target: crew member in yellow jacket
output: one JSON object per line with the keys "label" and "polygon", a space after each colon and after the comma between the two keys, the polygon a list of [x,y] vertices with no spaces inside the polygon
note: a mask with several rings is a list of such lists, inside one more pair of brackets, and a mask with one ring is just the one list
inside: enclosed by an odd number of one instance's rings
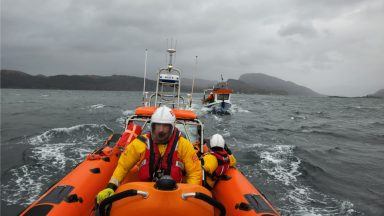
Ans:
{"label": "crew member in yellow jacket", "polygon": [[[139,170],[138,172],[140,181],[155,181],[165,175],[169,175],[177,182],[181,182],[183,176],[183,181],[189,184],[201,184],[202,172],[201,163],[192,145],[188,140],[181,136],[181,134],[175,127],[176,118],[172,110],[166,106],[162,106],[155,111],[151,117],[151,132],[143,136],[137,138],[128,145],[118,161],[118,164],[112,176],[106,189],[99,192],[97,196],[97,202],[99,203],[106,198],[113,195],[115,191],[121,182],[134,165],[139,164]],[[185,176],[182,175],[184,171]]]}
{"label": "crew member in yellow jacket", "polygon": [[233,155],[229,148],[225,145],[225,141],[223,137],[219,134],[214,134],[210,140],[210,144],[211,148],[209,152],[205,153],[202,159],[203,166],[205,173],[205,181],[203,182],[204,186],[209,189],[213,188],[217,180],[225,177],[225,172],[232,166],[236,165],[236,159]]}

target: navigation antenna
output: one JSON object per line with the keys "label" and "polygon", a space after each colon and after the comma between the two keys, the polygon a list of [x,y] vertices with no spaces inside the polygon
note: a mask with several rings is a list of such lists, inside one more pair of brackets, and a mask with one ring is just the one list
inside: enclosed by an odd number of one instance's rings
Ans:
{"label": "navigation antenna", "polygon": [[[177,40],[175,40],[175,44],[174,49],[176,52],[177,46]],[[173,64],[176,64],[176,54],[175,52],[174,59]]]}

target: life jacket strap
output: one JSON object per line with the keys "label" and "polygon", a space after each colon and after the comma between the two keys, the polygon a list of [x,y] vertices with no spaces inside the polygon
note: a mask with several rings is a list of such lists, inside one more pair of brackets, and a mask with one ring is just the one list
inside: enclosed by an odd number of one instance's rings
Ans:
{"label": "life jacket strap", "polygon": [[147,138],[146,138],[142,135],[138,136],[137,139],[138,139],[144,143],[146,143],[147,142]]}

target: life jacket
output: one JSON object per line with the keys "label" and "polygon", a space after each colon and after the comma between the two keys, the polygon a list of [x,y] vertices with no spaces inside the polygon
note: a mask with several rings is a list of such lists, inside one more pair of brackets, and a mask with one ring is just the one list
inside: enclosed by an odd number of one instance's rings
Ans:
{"label": "life jacket", "polygon": [[213,155],[217,158],[218,163],[218,167],[217,168],[212,174],[207,174],[214,180],[216,180],[223,176],[225,172],[229,169],[230,164],[228,152],[223,149],[224,150],[219,150],[208,152]]}
{"label": "life jacket", "polygon": [[214,95],[213,94],[209,94],[206,100],[206,101],[210,103],[214,101]]}
{"label": "life jacket", "polygon": [[119,140],[117,144],[118,147],[122,149],[123,149],[134,140],[137,136],[141,134],[142,130],[141,126],[137,125],[133,123],[129,123],[126,129]]}
{"label": "life jacket", "polygon": [[145,142],[147,146],[146,149],[144,158],[140,164],[138,173],[140,181],[154,181],[158,179],[164,175],[169,175],[177,182],[181,182],[184,168],[184,164],[178,157],[178,146],[179,140],[181,133],[175,128],[167,145],[166,151],[165,151],[163,156],[161,156],[157,144],[153,142],[150,136],[150,133],[147,134],[148,139],[141,136],[140,135],[139,139]]}

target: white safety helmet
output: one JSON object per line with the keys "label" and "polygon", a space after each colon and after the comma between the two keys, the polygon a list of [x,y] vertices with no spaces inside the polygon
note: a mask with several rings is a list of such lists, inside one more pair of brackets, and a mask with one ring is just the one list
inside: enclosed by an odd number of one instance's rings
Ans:
{"label": "white safety helmet", "polygon": [[[155,110],[151,117],[151,125],[154,126],[152,125],[156,123],[161,124],[170,124],[172,127],[171,131],[172,133],[175,126],[175,123],[176,119],[175,115],[171,109],[165,106],[162,106]],[[152,126],[151,128],[153,128]]]}
{"label": "white safety helmet", "polygon": [[215,147],[219,147],[224,148],[225,142],[224,137],[223,139],[222,135],[218,134],[214,134],[211,138],[210,140],[210,144],[211,148]]}

